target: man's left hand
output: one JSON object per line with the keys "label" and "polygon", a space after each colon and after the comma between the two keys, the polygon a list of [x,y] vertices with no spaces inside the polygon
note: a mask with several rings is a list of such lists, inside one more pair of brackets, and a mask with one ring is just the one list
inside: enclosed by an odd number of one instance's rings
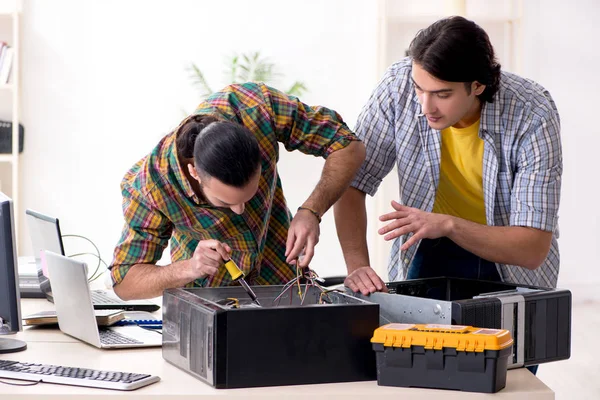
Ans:
{"label": "man's left hand", "polygon": [[384,235],[386,241],[391,240],[406,234],[413,233],[412,237],[402,245],[401,250],[405,251],[420,240],[425,238],[432,239],[448,236],[451,229],[452,217],[444,214],[431,213],[415,208],[404,206],[392,200],[391,205],[396,211],[380,216],[380,221],[387,221],[394,220],[378,230],[379,235]]}
{"label": "man's left hand", "polygon": [[296,259],[302,254],[304,255],[300,259],[299,265],[302,269],[308,266],[314,255],[314,249],[319,240],[320,231],[318,218],[309,211],[303,210],[299,210],[296,214],[291,223],[288,233],[286,245],[286,261],[291,264],[294,264]]}

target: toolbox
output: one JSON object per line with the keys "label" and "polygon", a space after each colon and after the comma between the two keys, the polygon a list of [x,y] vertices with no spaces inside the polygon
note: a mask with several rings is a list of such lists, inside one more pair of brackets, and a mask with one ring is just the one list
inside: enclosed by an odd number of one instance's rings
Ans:
{"label": "toolbox", "polygon": [[216,388],[234,388],[376,380],[376,363],[370,340],[379,323],[379,305],[336,291],[322,292],[315,287],[309,287],[301,298],[297,290],[288,291],[279,301],[274,301],[282,291],[282,286],[253,286],[260,306],[250,299],[242,287],[186,288],[166,290],[163,295],[163,359]]}
{"label": "toolbox", "polygon": [[506,384],[507,364],[512,352],[513,341],[508,330],[474,328],[469,326],[427,324],[389,324],[376,329],[371,340],[373,348],[376,352],[378,384],[384,386],[418,387],[459,390],[473,392],[494,393],[504,388]]}
{"label": "toolbox", "polygon": [[356,297],[380,304],[380,324],[395,323],[462,325],[509,330],[514,341],[512,355],[508,361],[508,369],[566,359],[570,358],[571,324],[571,292],[563,289],[555,289],[505,283],[441,277],[418,279],[386,283],[389,293],[374,293],[369,296],[354,293]]}

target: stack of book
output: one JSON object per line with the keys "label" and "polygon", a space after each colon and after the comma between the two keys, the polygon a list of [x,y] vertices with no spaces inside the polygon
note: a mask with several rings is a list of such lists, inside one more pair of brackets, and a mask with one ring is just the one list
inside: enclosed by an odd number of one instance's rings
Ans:
{"label": "stack of book", "polygon": [[14,54],[14,49],[5,42],[0,41],[0,85],[8,83],[10,76],[13,62]]}
{"label": "stack of book", "polygon": [[37,265],[34,257],[18,257],[19,286],[21,298],[45,298],[45,295],[40,288],[40,282],[38,276]]}

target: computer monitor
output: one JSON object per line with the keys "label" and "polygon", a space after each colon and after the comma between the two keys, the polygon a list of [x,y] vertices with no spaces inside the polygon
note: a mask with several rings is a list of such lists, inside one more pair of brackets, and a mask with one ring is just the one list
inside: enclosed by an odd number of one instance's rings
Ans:
{"label": "computer monitor", "polygon": [[[20,308],[20,295],[18,283],[18,279],[17,258],[12,200],[0,191],[0,335],[12,334],[19,332],[22,328]],[[0,338],[0,353],[10,353],[25,350],[27,346],[25,342],[19,340],[4,338]]]}

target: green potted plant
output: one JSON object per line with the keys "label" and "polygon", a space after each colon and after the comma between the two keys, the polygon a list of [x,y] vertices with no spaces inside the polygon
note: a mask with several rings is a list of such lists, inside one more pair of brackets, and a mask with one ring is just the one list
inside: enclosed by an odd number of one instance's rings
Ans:
{"label": "green potted plant", "polygon": [[[228,61],[226,65],[225,74],[227,77],[227,84],[248,82],[249,81],[263,82],[267,84],[273,84],[276,79],[283,76],[277,70],[275,64],[268,59],[261,56],[260,52],[249,52],[251,53],[234,54]],[[214,92],[208,83],[207,80],[198,65],[192,62],[188,68],[193,86],[197,88],[202,100]],[[288,94],[299,97],[307,91],[306,85],[300,81],[295,81],[285,92]]]}

